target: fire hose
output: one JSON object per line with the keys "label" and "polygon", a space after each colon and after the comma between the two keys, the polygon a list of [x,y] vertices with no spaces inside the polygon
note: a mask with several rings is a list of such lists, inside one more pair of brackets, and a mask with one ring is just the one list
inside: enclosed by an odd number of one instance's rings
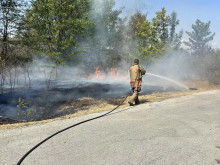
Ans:
{"label": "fire hose", "polygon": [[[17,164],[18,165],[20,165],[23,161],[28,155],[42,144],[53,137],[69,129],[82,124],[96,119],[101,118],[105,116],[106,116],[114,111],[124,103],[128,96],[132,93],[136,82],[137,82],[137,78],[140,73],[140,69],[138,64],[138,68],[137,75],[133,84],[132,87],[131,91],[127,94],[120,104],[115,107],[115,108],[111,110],[106,113],[96,117],[85,120],[72,125],[61,130],[56,132],[50,136],[40,142],[32,148],[24,155],[22,157]],[[188,88],[191,90],[198,90],[195,88]],[[151,73],[150,75],[152,75]]]}
{"label": "fire hose", "polygon": [[32,148],[24,155],[23,156],[19,161],[17,164],[18,165],[20,165],[23,161],[28,155],[42,144],[53,137],[69,129],[82,124],[96,119],[103,117],[109,114],[114,111],[124,103],[127,98],[131,93],[131,90],[128,95],[122,100],[122,102],[113,109],[110,111],[109,111],[106,113],[96,117],[82,121],[70,126],[63,129],[53,134],[40,142]]}
{"label": "fire hose", "polygon": [[72,125],[61,130],[56,132],[50,136],[43,140],[33,147],[24,155],[22,157],[17,164],[18,165],[20,165],[23,161],[28,155],[42,144],[53,137],[69,129],[82,124],[96,119],[101,118],[113,112],[114,111],[124,103],[127,98],[133,91],[133,89],[140,71],[139,70],[139,64],[138,67],[137,75],[133,84],[132,87],[131,91],[129,91],[129,92],[122,101],[122,102],[113,109],[106,113],[96,117],[85,120]]}

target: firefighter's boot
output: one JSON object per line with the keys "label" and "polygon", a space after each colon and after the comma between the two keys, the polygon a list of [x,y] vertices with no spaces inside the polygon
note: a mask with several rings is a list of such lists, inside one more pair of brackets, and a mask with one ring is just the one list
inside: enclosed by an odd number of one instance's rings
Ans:
{"label": "firefighter's boot", "polygon": [[134,106],[133,102],[132,101],[129,101],[127,102],[131,105],[129,106]]}
{"label": "firefighter's boot", "polygon": [[135,100],[135,105],[141,104],[140,103],[140,102],[138,98]]}

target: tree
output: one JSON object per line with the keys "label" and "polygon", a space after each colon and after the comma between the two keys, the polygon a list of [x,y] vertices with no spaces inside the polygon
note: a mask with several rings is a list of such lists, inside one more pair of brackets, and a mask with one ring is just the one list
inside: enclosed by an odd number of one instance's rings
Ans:
{"label": "tree", "polygon": [[159,36],[160,40],[163,44],[163,45],[167,45],[166,44],[168,40],[168,28],[170,20],[170,16],[166,15],[166,11],[164,7],[163,7],[161,11],[156,12],[156,16],[152,21],[153,25],[155,28]]}
{"label": "tree", "polygon": [[8,50],[10,45],[9,42],[10,37],[12,37],[15,35],[19,22],[21,19],[21,14],[22,1],[10,0],[0,0],[0,21],[1,25],[0,30],[1,34],[2,46],[1,55],[2,59],[6,60],[8,57]]}
{"label": "tree", "polygon": [[193,31],[191,32],[185,32],[187,33],[189,37],[189,41],[184,43],[186,44],[185,45],[189,46],[190,49],[193,55],[202,56],[210,52],[211,48],[208,44],[211,40],[212,41],[215,34],[215,33],[212,34],[209,27],[211,22],[209,21],[206,23],[203,22],[198,19],[197,19],[195,24],[193,25],[192,26]]}
{"label": "tree", "polygon": [[172,49],[176,50],[180,48],[182,42],[181,41],[183,33],[182,29],[179,33],[176,33],[176,26],[179,25],[179,20],[177,18],[177,13],[173,11],[171,14],[169,24],[170,28],[168,42],[168,46],[172,48],[170,49]]}
{"label": "tree", "polygon": [[59,1],[55,0],[37,0],[32,2],[32,9],[27,10],[25,18],[23,24],[24,26],[21,30],[20,34],[24,39],[28,39],[36,53],[43,55],[53,61],[56,65],[60,65],[64,64],[68,60],[70,56],[80,52],[77,48],[79,45],[78,41],[82,34],[84,34],[90,25],[92,25],[92,21],[88,21],[88,12],[90,4],[88,0],[79,0],[75,1],[69,0],[63,0]]}
{"label": "tree", "polygon": [[142,23],[147,20],[147,16],[146,14],[142,14],[140,11],[136,11],[130,18],[129,20],[123,28],[122,31],[125,31],[124,37],[124,41],[123,48],[124,54],[123,59],[128,62],[128,61],[132,61],[136,56],[136,59],[138,55],[137,52],[138,46],[137,48],[138,43],[138,39],[137,35],[138,29],[138,23]]}
{"label": "tree", "polygon": [[169,23],[170,27],[170,31],[169,42],[173,42],[174,40],[175,33],[176,29],[176,26],[179,25],[179,20],[177,18],[177,13],[176,12],[172,12],[170,18],[170,22]]}
{"label": "tree", "polygon": [[94,26],[90,28],[88,33],[89,35],[83,39],[84,41],[82,45],[84,50],[86,50],[86,54],[84,56],[84,62],[86,61],[87,65],[94,68],[94,64],[98,66],[104,67],[104,69],[109,67],[116,66],[120,61],[120,52],[119,48],[121,44],[120,41],[122,38],[123,32],[119,30],[123,26],[122,24],[122,20],[119,16],[122,11],[121,9],[117,10],[114,10],[115,2],[114,0],[104,0],[102,1],[98,0],[94,0],[91,7],[91,11],[89,13],[89,20],[94,22]]}
{"label": "tree", "polygon": [[[7,75],[9,75],[9,81],[12,88],[12,67],[16,65],[19,65],[20,59],[19,54],[16,50],[16,45],[18,44],[18,40],[15,37],[20,22],[24,11],[25,2],[21,0],[0,0],[0,39],[1,43],[0,50],[1,55],[0,56],[0,66],[1,86],[1,90],[3,93],[3,88],[5,80],[6,80],[6,72],[8,72]],[[16,75],[16,69],[15,71],[15,77]]]}
{"label": "tree", "polygon": [[150,63],[155,60],[156,56],[157,55],[162,53],[163,51],[162,46],[163,48],[163,42],[160,41],[160,37],[158,34],[157,30],[153,25],[152,27],[151,23],[147,20],[142,23],[138,23],[137,28],[138,26],[138,31],[136,34],[138,38],[138,55],[144,60],[149,63]]}
{"label": "tree", "polygon": [[122,24],[122,19],[118,16],[121,14],[122,10],[123,9],[115,10],[114,11],[115,1],[113,0],[104,0],[104,4],[103,17],[104,24],[106,27],[105,36],[107,37],[106,40],[104,39],[106,41],[106,45],[103,47],[106,55],[107,59],[106,63],[108,67],[116,67],[119,63],[121,59],[121,56],[119,52],[120,52],[121,46],[120,40],[122,40],[122,35],[124,34],[119,32],[119,26],[123,25]]}
{"label": "tree", "polygon": [[136,35],[138,39],[138,54],[149,63],[153,62],[156,58],[164,52],[165,48],[165,46],[167,46],[169,36],[168,29],[169,24],[170,20],[170,16],[166,15],[166,11],[163,7],[162,10],[157,12],[156,13],[156,17],[152,19],[152,23],[147,20],[143,22],[139,22],[137,26],[137,31]]}
{"label": "tree", "polygon": [[134,15],[130,17],[130,19],[128,23],[129,29],[129,35],[130,35],[132,39],[136,39],[136,33],[138,30],[138,23],[142,23],[147,20],[147,15],[145,14],[143,14],[139,11],[137,11]]}
{"label": "tree", "polygon": [[220,51],[219,49],[215,49],[217,50],[212,51],[209,56],[204,57],[206,58],[205,64],[207,68],[206,70],[207,74],[207,79],[211,85],[212,84],[219,85],[220,83]]}
{"label": "tree", "polygon": [[213,35],[209,28],[210,26],[210,21],[209,21],[206,23],[203,22],[198,19],[197,19],[195,24],[193,25],[192,26],[193,31],[191,32],[185,32],[187,33],[189,37],[189,41],[183,43],[188,46],[193,58],[191,60],[194,65],[195,71],[196,69],[196,74],[199,75],[200,79],[202,80],[206,80],[208,77],[209,76],[207,72],[209,60],[210,56],[211,58],[212,49],[210,45],[208,44],[213,38],[215,34],[214,32]]}

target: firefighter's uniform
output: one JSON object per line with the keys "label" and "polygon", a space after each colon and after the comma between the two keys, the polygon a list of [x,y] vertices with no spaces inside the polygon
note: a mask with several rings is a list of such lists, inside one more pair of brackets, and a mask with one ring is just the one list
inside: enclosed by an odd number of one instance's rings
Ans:
{"label": "firefighter's uniform", "polygon": [[140,103],[139,102],[138,96],[140,91],[141,91],[142,75],[145,75],[146,71],[144,68],[136,63],[133,63],[135,64],[131,67],[130,68],[130,84],[133,91],[133,93],[131,97],[131,98],[128,103],[131,105],[135,103],[136,104]]}

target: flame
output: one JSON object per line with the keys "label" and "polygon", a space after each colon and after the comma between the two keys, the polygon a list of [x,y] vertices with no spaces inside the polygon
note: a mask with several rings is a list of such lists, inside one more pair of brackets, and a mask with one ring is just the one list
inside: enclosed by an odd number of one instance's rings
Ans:
{"label": "flame", "polygon": [[96,79],[99,79],[101,72],[100,68],[99,70],[100,66],[99,66],[95,68],[97,69],[95,71],[96,77]]}
{"label": "flame", "polygon": [[91,79],[93,76],[93,74],[90,74],[88,77],[88,79]]}
{"label": "flame", "polygon": [[114,78],[119,78],[120,76],[119,70],[116,68],[112,68],[110,69],[111,71],[111,77]]}
{"label": "flame", "polygon": [[92,73],[88,74],[88,77],[83,77],[82,75],[78,75],[78,78],[82,79],[83,78],[87,78],[88,80],[90,79],[94,79],[92,78],[99,80],[104,80],[109,78],[112,79],[116,80],[127,81],[129,79],[129,75],[128,77],[127,73],[123,73],[121,74],[120,70],[118,68],[114,67],[110,68],[110,72],[107,76],[107,73],[106,75],[102,73],[100,68],[102,67],[98,66],[94,69],[96,70]]}

